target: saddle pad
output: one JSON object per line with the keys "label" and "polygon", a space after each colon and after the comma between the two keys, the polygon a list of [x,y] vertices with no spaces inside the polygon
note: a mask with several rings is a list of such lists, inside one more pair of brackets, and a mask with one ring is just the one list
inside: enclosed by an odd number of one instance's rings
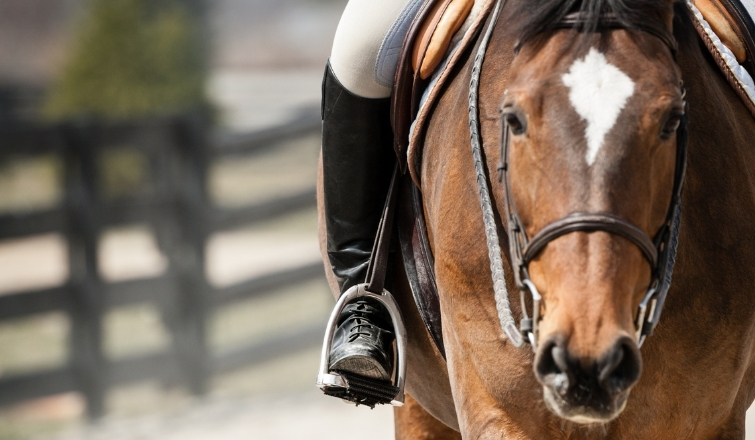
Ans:
{"label": "saddle pad", "polygon": [[[687,6],[691,12],[693,22],[698,33],[720,69],[728,81],[755,118],[755,83],[752,77],[745,67],[738,60],[738,58],[728,46],[723,42],[721,37],[716,33],[711,25],[706,19],[696,5],[697,1],[687,0]],[[745,58],[751,60],[753,55],[747,54],[751,56]]]}

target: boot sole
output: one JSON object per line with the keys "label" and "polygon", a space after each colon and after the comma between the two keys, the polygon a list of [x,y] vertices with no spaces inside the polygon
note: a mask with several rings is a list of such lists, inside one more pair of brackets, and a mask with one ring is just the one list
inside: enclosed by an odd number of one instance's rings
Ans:
{"label": "boot sole", "polygon": [[349,372],[353,374],[379,380],[390,380],[391,376],[380,364],[370,357],[355,355],[353,356],[349,356],[338,361],[330,366],[330,370],[340,370]]}

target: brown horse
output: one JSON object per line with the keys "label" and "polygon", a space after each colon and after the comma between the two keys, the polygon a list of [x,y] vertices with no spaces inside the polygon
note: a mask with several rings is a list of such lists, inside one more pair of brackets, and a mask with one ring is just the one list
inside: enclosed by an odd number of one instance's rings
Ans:
{"label": "brown horse", "polygon": [[[755,121],[700,43],[685,6],[669,0],[507,0],[496,22],[480,77],[479,112],[487,175],[496,176],[502,119],[511,127],[509,166],[511,199],[530,238],[550,223],[575,212],[606,213],[627,221],[652,238],[662,226],[670,203],[675,172],[676,134],[686,98],[690,123],[683,210],[674,278],[658,328],[640,348],[635,326],[636,311],[651,281],[651,266],[638,245],[620,235],[604,231],[576,231],[554,238],[529,263],[529,276],[542,295],[536,350],[515,347],[502,331],[497,315],[466,117],[474,49],[455,73],[427,124],[423,153],[418,167],[428,233],[434,257],[441,309],[446,360],[438,352],[420,317],[399,263],[392,292],[401,305],[409,336],[406,406],[395,411],[398,439],[744,439],[745,413],[755,397],[755,364],[751,355],[755,338],[755,227]],[[630,23],[651,22],[671,31],[679,47],[675,58],[668,41],[634,26],[600,28],[589,20],[582,31],[561,28],[554,23],[580,5],[587,16],[610,12]],[[491,176],[489,184],[498,215],[502,249],[507,249],[504,185]],[[509,292],[518,292],[507,251],[503,252]],[[521,316],[522,309],[512,300],[513,316]]]}

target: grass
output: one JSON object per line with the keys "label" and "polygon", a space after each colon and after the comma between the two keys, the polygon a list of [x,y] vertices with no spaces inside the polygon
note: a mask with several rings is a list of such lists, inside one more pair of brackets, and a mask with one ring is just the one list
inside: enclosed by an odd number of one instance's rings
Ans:
{"label": "grass", "polygon": [[210,108],[204,90],[204,84],[207,74],[206,52],[199,18],[193,15],[183,2],[170,0],[89,0],[87,13],[77,28],[77,34],[71,57],[67,61],[45,105],[44,114],[52,120],[83,116],[117,119],[176,113],[194,108]]}
{"label": "grass", "polygon": [[62,430],[77,423],[73,421],[20,421],[15,412],[7,413],[0,412],[0,440],[17,440],[28,439],[33,436],[42,435],[51,433]]}
{"label": "grass", "polygon": [[29,318],[8,320],[0,322],[0,376],[11,376],[35,370],[49,369],[66,363],[68,354],[68,340],[71,324],[67,314],[60,312],[37,315]]}
{"label": "grass", "polygon": [[138,304],[111,310],[103,318],[103,349],[108,359],[116,360],[151,352],[162,351],[170,346],[172,338],[162,319],[160,312],[156,307],[150,304]]}
{"label": "grass", "polygon": [[33,211],[50,207],[61,202],[63,198],[62,184],[63,180],[63,167],[62,160],[57,156],[48,154],[34,157],[21,157],[0,163],[0,214],[9,212],[22,211]]}

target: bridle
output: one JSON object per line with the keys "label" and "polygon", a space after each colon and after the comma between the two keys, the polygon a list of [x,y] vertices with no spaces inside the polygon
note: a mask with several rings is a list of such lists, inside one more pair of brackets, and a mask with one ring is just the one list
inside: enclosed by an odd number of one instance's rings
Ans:
{"label": "bridle", "polygon": [[[671,201],[663,224],[652,238],[631,222],[609,213],[599,212],[574,212],[548,224],[530,238],[518,214],[512,195],[508,159],[511,129],[503,113],[501,119],[501,132],[499,178],[504,187],[504,200],[511,261],[515,280],[520,293],[523,317],[520,321],[521,334],[511,329],[508,297],[503,304],[499,304],[500,290],[500,279],[496,277],[495,252],[490,248],[493,237],[497,242],[497,235],[491,236],[486,218],[486,230],[499,315],[504,331],[516,346],[521,346],[522,338],[536,348],[540,307],[542,298],[529,274],[529,264],[550,242],[561,236],[574,232],[588,232],[601,231],[620,236],[635,244],[640,250],[651,266],[651,282],[638,308],[635,321],[637,342],[640,346],[656,327],[669,289],[675,260],[681,209],[681,194],[686,168],[687,128],[687,105],[685,100],[684,109],[677,131],[675,170]],[[641,23],[632,23],[630,27],[657,37],[668,47],[676,61],[677,45],[672,33],[663,25],[654,20],[648,20]],[[609,29],[624,29],[628,26],[611,13],[603,13],[598,21],[597,32]],[[587,17],[579,12],[566,15],[555,27],[577,29],[587,23]],[[472,88],[476,93],[482,59],[476,60],[470,92],[470,129],[473,125]],[[533,311],[531,317],[527,312],[526,293],[531,295]],[[483,185],[479,185],[484,217],[487,194],[483,194]],[[499,2],[488,30],[494,26],[501,6]],[[480,137],[473,128],[472,133],[474,150],[475,136]],[[478,54],[484,54],[485,39]],[[476,114],[477,99],[474,95],[474,109]],[[683,100],[686,93],[680,84]],[[478,171],[478,184],[481,177]]]}
{"label": "bridle", "polygon": [[[541,296],[530,278],[528,268],[531,261],[552,241],[564,235],[577,231],[588,232],[601,231],[620,236],[635,244],[649,262],[652,275],[650,285],[638,308],[635,324],[638,343],[642,344],[645,338],[652,333],[657,323],[670,283],[661,283],[670,278],[673,269],[676,246],[672,241],[672,230],[678,230],[678,226],[681,203],[681,192],[686,169],[687,115],[685,101],[685,110],[677,130],[676,157],[672,197],[664,222],[652,239],[633,223],[609,213],[573,212],[546,225],[532,237],[528,237],[512,198],[508,159],[511,130],[505,117],[500,118],[502,127],[500,177],[503,182],[511,261],[517,286],[520,291],[524,315],[520,328],[534,346],[537,340],[538,318]],[[676,60],[677,44],[672,34],[653,20],[637,24],[636,28],[657,37],[667,45]],[[574,28],[585,24],[586,20],[581,13],[571,13],[555,26],[561,28]],[[598,30],[626,28],[613,14],[603,14],[598,23]],[[524,298],[527,291],[533,298],[533,318],[528,317]]]}

